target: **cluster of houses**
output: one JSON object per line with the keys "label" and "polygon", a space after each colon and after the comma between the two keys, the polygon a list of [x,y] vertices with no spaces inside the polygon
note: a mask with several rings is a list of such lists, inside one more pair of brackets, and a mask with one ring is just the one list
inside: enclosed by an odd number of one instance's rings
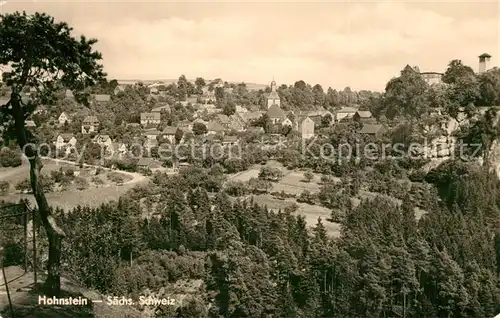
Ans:
{"label": "cluster of houses", "polygon": [[[163,104],[147,112],[140,114],[140,123],[130,123],[126,125],[142,126],[142,136],[145,141],[144,147],[158,147],[159,143],[167,140],[171,143],[175,143],[176,139],[192,131],[194,126],[201,124],[206,128],[203,135],[208,140],[217,135],[222,136],[222,145],[232,145],[238,142],[238,138],[233,132],[241,132],[253,130],[264,130],[260,127],[256,127],[252,124],[266,113],[271,125],[281,127],[288,126],[303,139],[309,139],[315,137],[317,127],[324,126],[325,122],[329,124],[339,123],[349,120],[356,120],[364,123],[360,133],[376,135],[383,133],[386,129],[374,120],[372,114],[368,111],[361,111],[352,107],[345,107],[333,113],[327,110],[304,111],[300,112],[286,111],[281,108],[280,98],[277,92],[276,82],[272,80],[271,85],[271,91],[267,97],[267,110],[263,111],[256,107],[246,108],[238,105],[234,114],[229,116],[222,113],[222,110],[211,103],[212,98],[216,99],[212,92],[205,90],[203,96],[189,97],[180,103],[184,106],[191,105],[196,111],[194,121],[183,121],[174,126],[167,126],[158,131],[158,127],[162,124],[163,114],[168,115],[172,110],[168,104]],[[92,135],[95,143],[106,147],[114,152],[127,153],[127,145],[123,143],[116,143],[107,135],[99,134],[100,123],[98,117],[93,115],[84,117],[81,127],[81,134],[86,135]],[[68,134],[61,134],[56,138],[55,145],[58,150],[67,149],[75,146],[77,141],[74,135]],[[71,116],[64,112],[57,118],[60,125],[71,123]],[[93,102],[106,103],[111,100],[110,95],[94,95]],[[67,97],[72,97],[68,90]],[[207,117],[211,120],[201,119]],[[149,93],[155,94],[155,90]]]}

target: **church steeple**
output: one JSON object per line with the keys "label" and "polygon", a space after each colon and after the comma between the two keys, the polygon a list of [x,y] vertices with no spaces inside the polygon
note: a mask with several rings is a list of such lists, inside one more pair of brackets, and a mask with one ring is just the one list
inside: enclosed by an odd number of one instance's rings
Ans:
{"label": "church steeple", "polygon": [[279,108],[280,104],[280,98],[277,91],[277,86],[273,75],[273,79],[271,83],[271,93],[268,95],[267,100],[267,105],[268,109],[273,105],[277,105]]}

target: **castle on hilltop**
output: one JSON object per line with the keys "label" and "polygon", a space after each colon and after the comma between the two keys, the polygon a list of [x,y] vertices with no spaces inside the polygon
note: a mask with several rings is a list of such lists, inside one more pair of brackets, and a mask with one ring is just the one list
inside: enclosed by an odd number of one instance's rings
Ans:
{"label": "castle on hilltop", "polygon": [[[421,72],[418,66],[411,67],[410,65],[406,65],[403,71],[412,70],[420,74],[425,81],[430,85],[442,83],[442,77],[445,73],[435,72]],[[491,58],[491,55],[487,53],[484,53],[478,56],[479,60],[479,64],[478,75],[488,71],[488,64]]]}

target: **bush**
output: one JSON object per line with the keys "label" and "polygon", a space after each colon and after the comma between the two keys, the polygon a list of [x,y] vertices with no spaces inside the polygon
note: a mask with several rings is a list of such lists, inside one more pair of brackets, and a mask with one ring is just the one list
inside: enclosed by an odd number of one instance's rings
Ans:
{"label": "bush", "polygon": [[99,185],[103,185],[104,183],[104,181],[100,178],[97,176],[93,176],[91,180],[94,184]]}
{"label": "bush", "polygon": [[304,176],[304,181],[308,183],[314,178],[314,174],[312,172],[308,171],[306,172],[305,172],[303,176]]}
{"label": "bush", "polygon": [[67,168],[65,172],[65,175],[68,177],[72,177],[74,176],[74,172],[73,168]]}
{"label": "bush", "polygon": [[76,177],[74,181],[76,186],[78,190],[83,190],[87,188],[88,188],[88,184],[87,180],[81,177]]}
{"label": "bush", "polygon": [[108,181],[109,180],[117,184],[121,184],[125,181],[124,180],[123,176],[118,173],[111,172],[107,174]]}
{"label": "bush", "polygon": [[2,196],[8,194],[10,187],[10,185],[8,181],[1,180],[0,183],[0,196]]}
{"label": "bush", "polygon": [[0,166],[3,167],[17,167],[21,165],[22,163],[21,157],[19,152],[14,151],[8,148],[4,148],[0,150]]}
{"label": "bush", "polygon": [[29,179],[25,179],[16,184],[15,189],[19,191],[20,192],[27,192],[31,191],[31,186],[30,181]]}
{"label": "bush", "polygon": [[236,197],[243,196],[249,192],[248,189],[247,185],[243,182],[239,181],[231,181],[226,184],[226,192],[228,195]]}

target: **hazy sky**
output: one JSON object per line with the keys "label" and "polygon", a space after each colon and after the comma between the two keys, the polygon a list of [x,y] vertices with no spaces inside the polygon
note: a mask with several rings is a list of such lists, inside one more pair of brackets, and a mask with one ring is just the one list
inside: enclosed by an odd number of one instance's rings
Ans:
{"label": "hazy sky", "polygon": [[440,2],[435,1],[411,3],[401,1],[299,2],[223,2],[207,1],[189,2],[75,1],[22,1],[8,0],[0,9],[5,12],[20,10],[46,12],[73,25],[75,32],[99,39],[97,49],[102,52],[105,69],[112,78],[125,79],[169,79],[184,74],[189,78],[200,76],[210,79],[219,77],[225,80],[267,83],[274,77],[278,84],[292,84],[299,79],[326,87],[382,90],[389,79],[394,76],[407,64],[420,66],[421,71],[444,71],[448,62],[453,59],[460,59],[475,69],[479,68],[477,55],[486,52],[492,55],[491,65],[498,65],[500,60],[500,5],[498,1]]}

